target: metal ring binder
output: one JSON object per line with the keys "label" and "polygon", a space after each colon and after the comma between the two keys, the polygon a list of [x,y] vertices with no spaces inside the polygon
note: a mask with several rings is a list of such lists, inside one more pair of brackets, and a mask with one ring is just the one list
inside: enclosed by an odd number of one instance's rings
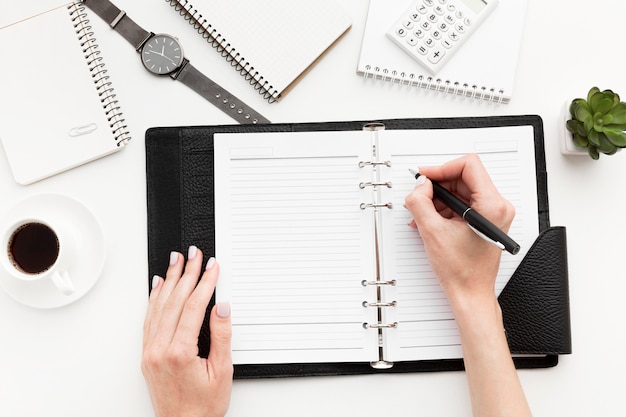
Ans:
{"label": "metal ring binder", "polygon": [[113,88],[103,61],[99,54],[98,46],[85,12],[85,7],[77,3],[72,3],[67,7],[70,12],[70,16],[81,47],[94,83],[111,130],[118,146],[125,146],[131,138],[126,125]]}
{"label": "metal ring binder", "polygon": [[379,144],[378,145],[379,132],[385,129],[385,124],[376,122],[363,125],[363,131],[370,132],[372,157],[371,161],[359,161],[359,167],[363,168],[367,166],[371,166],[371,180],[359,183],[360,188],[372,187],[372,202],[359,204],[362,210],[372,208],[372,218],[374,225],[375,247],[375,273],[373,281],[364,280],[360,283],[364,286],[374,286],[375,300],[361,302],[364,308],[374,307],[376,311],[376,323],[372,324],[367,322],[362,324],[364,329],[373,329],[377,332],[378,346],[378,360],[370,363],[373,368],[382,369],[392,368],[393,364],[385,359],[386,355],[383,343],[386,329],[397,328],[398,322],[386,323],[384,309],[390,307],[396,307],[397,301],[385,302],[385,295],[384,286],[396,286],[396,280],[385,280],[382,271],[382,259],[381,245],[382,239],[380,222],[382,217],[379,208],[386,207],[391,210],[394,205],[390,202],[384,202],[386,191],[383,187],[392,188],[392,182],[380,179],[384,169],[381,167],[391,167],[391,161],[380,161]]}
{"label": "metal ring binder", "polygon": [[389,182],[363,182],[359,183],[359,188],[363,189],[367,187],[387,186],[385,187],[389,188],[392,188],[392,182],[388,181]]}
{"label": "metal ring binder", "polygon": [[397,322],[391,323],[379,323],[371,324],[366,322],[362,324],[365,329],[380,329],[391,328],[395,328],[399,327]]}
{"label": "metal ring binder", "polygon": [[361,283],[364,286],[385,286],[383,285],[395,286],[397,282],[395,281],[397,280],[379,281],[372,281],[362,280]]}
{"label": "metal ring binder", "polygon": [[377,204],[373,203],[361,203],[360,205],[360,209],[365,210],[363,209],[370,208],[386,207],[390,209],[394,208],[393,207],[393,204],[390,202],[386,203]]}
{"label": "metal ring binder", "polygon": [[358,168],[363,168],[366,166],[374,166],[383,165],[389,167],[391,167],[392,166],[390,161],[360,161],[358,165],[360,167]]}
{"label": "metal ring binder", "polygon": [[367,308],[368,307],[394,307],[397,305],[397,301],[393,301],[388,303],[382,302],[373,302],[363,301],[362,305]]}

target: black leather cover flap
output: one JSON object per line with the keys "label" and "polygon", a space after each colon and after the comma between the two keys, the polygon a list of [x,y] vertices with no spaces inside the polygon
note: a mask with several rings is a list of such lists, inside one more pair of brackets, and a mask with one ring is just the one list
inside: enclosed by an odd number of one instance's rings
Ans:
{"label": "black leather cover flap", "polygon": [[[214,230],[213,167],[213,137],[214,133],[277,131],[318,131],[361,130],[364,125],[371,122],[383,123],[386,129],[443,129],[530,125],[534,130],[539,223],[542,233],[500,296],[508,339],[512,352],[526,354],[514,358],[517,368],[549,367],[558,364],[558,354],[571,352],[565,230],[561,228],[550,228],[542,121],[538,115],[488,117],[409,119],[316,123],[257,125],[240,125],[150,128],[146,133],[146,154],[149,274],[147,281],[149,291],[151,278],[155,273],[165,277],[170,250],[183,252],[192,244],[196,245],[208,256],[215,253]],[[297,364],[235,366],[235,378],[242,378],[408,372],[463,370],[462,360],[439,360],[396,363],[390,370],[375,370],[367,363]],[[208,321],[204,321],[199,340],[200,356],[207,357],[209,349]]]}

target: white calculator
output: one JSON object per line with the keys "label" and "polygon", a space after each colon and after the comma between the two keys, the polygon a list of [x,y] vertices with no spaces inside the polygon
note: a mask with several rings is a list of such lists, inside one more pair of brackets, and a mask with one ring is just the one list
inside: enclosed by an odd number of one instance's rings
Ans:
{"label": "white calculator", "polygon": [[401,48],[426,68],[430,73],[434,74],[444,65],[494,9],[498,4],[497,0],[417,0],[404,12],[387,32],[387,36],[391,39]]}

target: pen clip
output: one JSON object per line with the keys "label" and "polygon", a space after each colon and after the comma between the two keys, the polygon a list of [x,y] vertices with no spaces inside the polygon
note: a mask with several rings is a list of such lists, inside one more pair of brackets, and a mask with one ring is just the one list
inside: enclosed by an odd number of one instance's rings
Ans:
{"label": "pen clip", "polygon": [[500,242],[494,241],[471,225],[472,224],[467,223],[468,226],[480,237],[484,240],[492,244],[502,250],[505,250],[505,246]]}

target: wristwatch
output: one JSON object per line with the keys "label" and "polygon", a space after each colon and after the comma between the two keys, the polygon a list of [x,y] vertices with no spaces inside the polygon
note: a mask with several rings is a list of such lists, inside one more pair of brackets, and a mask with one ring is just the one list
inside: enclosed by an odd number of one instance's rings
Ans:
{"label": "wristwatch", "polygon": [[164,34],[154,34],[143,29],[138,25],[121,10],[108,0],[83,0],[83,4],[88,7],[106,22],[132,45],[140,54],[142,63],[149,72],[161,76],[168,76],[183,83],[240,123],[271,123],[266,118],[193,67],[185,57],[178,39],[170,35]]}

